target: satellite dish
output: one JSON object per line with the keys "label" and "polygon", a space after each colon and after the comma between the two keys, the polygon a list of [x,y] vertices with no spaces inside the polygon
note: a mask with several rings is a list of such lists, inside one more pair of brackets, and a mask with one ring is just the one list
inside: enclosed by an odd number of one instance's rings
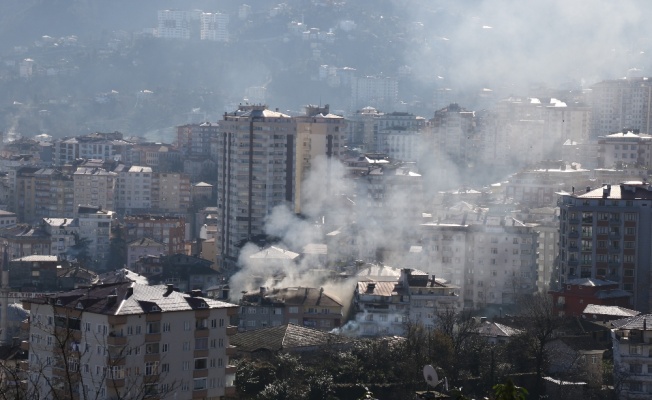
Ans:
{"label": "satellite dish", "polygon": [[423,369],[423,375],[426,382],[429,386],[433,387],[433,388],[437,386],[439,382],[438,375],[435,369],[432,365],[426,365]]}

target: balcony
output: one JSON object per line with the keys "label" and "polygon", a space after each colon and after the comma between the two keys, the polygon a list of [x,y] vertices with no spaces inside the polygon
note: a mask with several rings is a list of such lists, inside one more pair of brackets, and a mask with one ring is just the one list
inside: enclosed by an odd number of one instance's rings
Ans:
{"label": "balcony", "polygon": [[234,365],[228,365],[225,369],[225,374],[227,375],[231,374],[235,374],[237,369],[238,368]]}
{"label": "balcony", "polygon": [[229,335],[233,335],[237,333],[238,326],[230,325],[226,327],[226,334]]}
{"label": "balcony", "polygon": [[125,336],[118,336],[110,334],[107,339],[107,344],[110,346],[123,346],[127,344],[127,337]]}

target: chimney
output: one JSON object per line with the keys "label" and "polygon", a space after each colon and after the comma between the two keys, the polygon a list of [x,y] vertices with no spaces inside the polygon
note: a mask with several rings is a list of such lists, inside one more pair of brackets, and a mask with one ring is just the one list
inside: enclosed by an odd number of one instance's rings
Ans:
{"label": "chimney", "polygon": [[262,296],[264,296],[267,290],[266,287],[262,286],[259,289],[259,294]]}
{"label": "chimney", "polygon": [[376,283],[368,283],[366,292],[369,293],[373,293],[376,285]]}
{"label": "chimney", "polygon": [[172,284],[166,284],[166,290],[163,296],[166,297],[170,295],[174,290],[174,285]]}
{"label": "chimney", "polygon": [[610,184],[605,184],[607,185],[603,186],[603,198],[609,197],[610,196],[611,186]]}
{"label": "chimney", "polygon": [[190,294],[192,298],[193,297],[200,297],[202,296],[202,292],[201,289],[193,289]]}
{"label": "chimney", "polygon": [[587,186],[586,189],[586,193],[590,192],[591,191],[591,187],[589,186]]}

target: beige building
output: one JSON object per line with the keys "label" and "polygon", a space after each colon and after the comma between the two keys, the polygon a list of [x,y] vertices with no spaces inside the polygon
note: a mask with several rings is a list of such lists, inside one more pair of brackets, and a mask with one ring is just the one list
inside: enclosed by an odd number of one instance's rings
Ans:
{"label": "beige building", "polygon": [[75,207],[74,212],[77,212],[77,206],[82,205],[92,205],[99,206],[105,210],[115,210],[115,202],[117,174],[100,168],[79,167],[73,174],[74,188],[74,203]]}
{"label": "beige building", "polygon": [[130,166],[120,165],[114,170],[118,176],[118,181],[116,193],[116,209],[128,214],[150,211],[152,205],[152,191],[153,173],[151,167],[143,166]]}
{"label": "beige building", "polygon": [[[295,186],[294,190],[295,196],[294,208],[296,213],[301,213],[301,185],[315,162],[320,158],[324,161],[330,163],[332,157],[338,158],[345,145],[346,133],[345,134],[346,123],[343,117],[329,113],[329,105],[322,107],[308,105],[306,109],[305,115],[296,118],[297,127],[295,153]],[[325,185],[327,191],[330,185],[327,175]],[[330,164],[325,168],[330,169]]]}
{"label": "beige building", "polygon": [[182,173],[155,173],[152,180],[151,201],[152,210],[154,211],[178,214],[185,214],[190,206],[191,202],[191,188],[189,176]]}
{"label": "beige building", "polygon": [[150,286],[129,282],[122,282],[75,290],[24,302],[24,306],[29,312],[29,350],[27,390],[29,398],[97,398],[104,399],[127,398],[158,398],[177,397],[187,399],[219,399],[226,395],[234,395],[235,366],[229,365],[229,356],[235,353],[229,342],[229,335],[235,333],[235,327],[229,327],[229,318],[238,308],[234,305],[201,297],[196,293],[186,294],[175,291],[172,285]]}

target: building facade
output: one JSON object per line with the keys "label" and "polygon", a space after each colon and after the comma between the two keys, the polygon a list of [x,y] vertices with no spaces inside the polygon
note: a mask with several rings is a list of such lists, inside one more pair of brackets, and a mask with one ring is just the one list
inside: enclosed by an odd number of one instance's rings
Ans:
{"label": "building facade", "polygon": [[28,392],[36,398],[74,397],[84,398],[165,397],[177,392],[187,399],[218,399],[228,394],[234,394],[235,367],[229,364],[229,356],[235,353],[229,345],[229,335],[235,333],[235,327],[229,327],[229,318],[238,308],[234,305],[200,297],[195,293],[188,295],[176,291],[170,286],[150,286],[127,282],[114,284],[99,285],[24,302],[24,306],[29,312],[29,329]]}

